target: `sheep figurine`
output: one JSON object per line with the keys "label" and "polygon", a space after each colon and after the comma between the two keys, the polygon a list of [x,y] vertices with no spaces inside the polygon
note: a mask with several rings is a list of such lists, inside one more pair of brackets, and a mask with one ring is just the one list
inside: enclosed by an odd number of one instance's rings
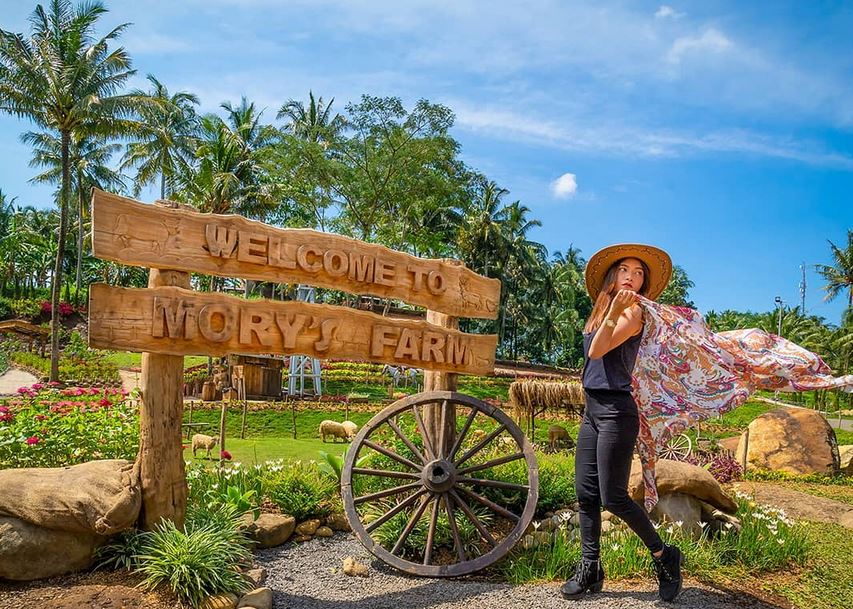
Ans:
{"label": "sheep figurine", "polygon": [[358,425],[351,421],[346,420],[342,424],[347,433],[347,438],[351,439],[355,436],[358,431]]}
{"label": "sheep figurine", "polygon": [[320,423],[319,430],[319,435],[325,443],[327,436],[332,436],[333,440],[340,438],[346,441],[352,438],[355,434],[357,430],[357,425],[348,420],[342,423],[330,420],[324,420]]}
{"label": "sheep figurine", "polygon": [[560,444],[564,444],[569,449],[574,448],[574,442],[566,429],[559,425],[552,425],[548,427],[549,450],[556,452]]}
{"label": "sheep figurine", "polygon": [[193,456],[194,458],[196,455],[196,451],[200,449],[205,449],[207,453],[207,458],[210,459],[210,451],[215,448],[219,441],[219,438],[210,436],[203,434],[193,434],[191,441]]}

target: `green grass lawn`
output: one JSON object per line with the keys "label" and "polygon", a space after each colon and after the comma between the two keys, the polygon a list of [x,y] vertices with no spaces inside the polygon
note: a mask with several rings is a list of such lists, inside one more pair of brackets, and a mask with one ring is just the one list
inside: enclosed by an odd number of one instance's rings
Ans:
{"label": "green grass lawn", "polygon": [[[238,461],[244,464],[252,465],[270,460],[282,459],[321,460],[319,451],[323,450],[328,453],[341,454],[349,446],[349,442],[323,442],[319,439],[313,438],[269,437],[261,437],[242,439],[238,435],[230,437],[226,436],[226,449],[232,456],[232,461]],[[187,448],[184,452],[184,459],[191,462],[193,458],[191,448]],[[203,462],[207,460],[205,451],[198,451],[196,459]],[[211,451],[212,459],[218,459],[218,448]]]}
{"label": "green grass lawn", "polygon": [[[112,351],[107,354],[106,360],[112,363],[119,368],[136,368],[141,367],[141,353]],[[185,356],[184,361],[184,367],[187,368],[201,364],[206,364],[208,360],[207,356]]]}

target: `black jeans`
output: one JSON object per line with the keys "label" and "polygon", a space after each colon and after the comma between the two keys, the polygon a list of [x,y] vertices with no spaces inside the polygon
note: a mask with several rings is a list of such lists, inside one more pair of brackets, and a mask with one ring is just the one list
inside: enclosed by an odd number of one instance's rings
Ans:
{"label": "black jeans", "polygon": [[600,555],[601,505],[625,522],[642,540],[652,553],[663,549],[663,542],[655,530],[644,509],[629,497],[627,490],[633,452],[639,430],[639,420],[637,406],[629,392],[622,391],[585,389],[586,406],[577,441],[575,468],[575,485],[578,499],[583,558],[596,561]]}

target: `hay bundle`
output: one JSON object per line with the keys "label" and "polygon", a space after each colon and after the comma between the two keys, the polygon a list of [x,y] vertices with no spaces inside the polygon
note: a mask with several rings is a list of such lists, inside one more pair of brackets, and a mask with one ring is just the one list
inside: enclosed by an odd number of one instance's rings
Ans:
{"label": "hay bundle", "polygon": [[509,388],[509,397],[516,417],[519,421],[523,417],[547,408],[552,409],[563,409],[574,415],[581,416],[584,406],[584,393],[581,383],[576,381],[546,381],[533,379],[513,382]]}

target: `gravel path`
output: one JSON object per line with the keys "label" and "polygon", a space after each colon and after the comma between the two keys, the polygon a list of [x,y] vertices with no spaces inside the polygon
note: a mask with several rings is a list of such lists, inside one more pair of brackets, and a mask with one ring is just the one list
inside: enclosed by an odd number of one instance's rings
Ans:
{"label": "gravel path", "polygon": [[30,386],[38,381],[38,378],[27,372],[17,369],[11,368],[0,376],[0,395],[11,395],[16,393],[18,388],[24,386]]}
{"label": "gravel path", "polygon": [[[677,607],[701,609],[727,609],[742,608],[769,609],[776,606],[762,602],[751,596],[714,589],[690,580],[674,605],[658,600],[656,585],[651,581],[621,585],[606,582],[604,592],[574,602],[561,599],[557,583],[519,586],[497,583],[476,577],[453,579],[429,579],[407,576],[374,559],[352,535],[337,533],[332,539],[318,538],[303,544],[289,543],[279,547],[256,552],[256,558],[268,571],[267,584],[274,592],[274,606],[278,609],[422,609],[430,608],[453,609],[563,609],[576,606],[592,609],[646,609],[654,607]],[[371,568],[367,578],[345,576],[341,568],[345,556],[353,556]]]}

